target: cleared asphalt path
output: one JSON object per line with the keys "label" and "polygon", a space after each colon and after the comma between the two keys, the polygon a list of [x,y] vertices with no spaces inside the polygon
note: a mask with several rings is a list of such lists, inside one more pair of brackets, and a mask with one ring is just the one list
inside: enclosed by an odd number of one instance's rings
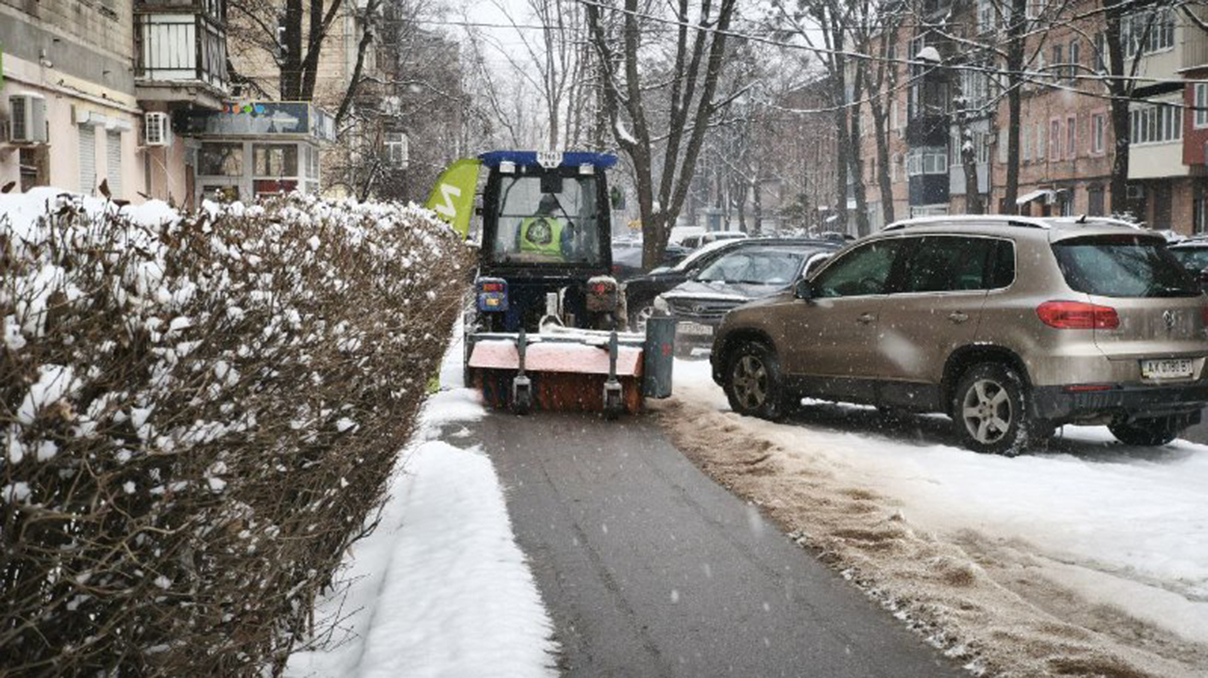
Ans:
{"label": "cleared asphalt path", "polygon": [[570,676],[808,676],[821,678],[940,677],[965,675],[851,586],[785,537],[756,511],[711,481],[667,442],[655,421],[640,417],[610,423],[593,416],[541,413],[523,418],[493,412],[482,423],[482,441],[503,482],[517,540],[531,561],[542,596],[550,610],[563,651],[559,666]]}

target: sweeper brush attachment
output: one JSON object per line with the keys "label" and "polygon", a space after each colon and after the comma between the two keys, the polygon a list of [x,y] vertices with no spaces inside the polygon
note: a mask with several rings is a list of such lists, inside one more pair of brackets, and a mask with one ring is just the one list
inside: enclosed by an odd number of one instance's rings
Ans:
{"label": "sweeper brush attachment", "polygon": [[674,320],[660,318],[648,326],[646,334],[547,328],[539,333],[478,333],[467,338],[472,344],[467,363],[467,381],[482,392],[486,403],[497,408],[509,408],[521,415],[533,409],[559,411],[601,412],[610,418],[641,411],[645,397],[666,397],[670,396],[674,330]]}

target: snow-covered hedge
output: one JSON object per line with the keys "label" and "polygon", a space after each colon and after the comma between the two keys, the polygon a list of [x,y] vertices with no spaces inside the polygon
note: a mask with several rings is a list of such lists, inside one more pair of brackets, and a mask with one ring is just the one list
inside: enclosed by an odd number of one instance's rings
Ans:
{"label": "snow-covered hedge", "polygon": [[253,206],[207,207],[200,214],[180,217],[161,203],[134,208],[45,191],[0,198],[0,557],[0,673],[47,674],[221,676],[280,670],[295,634],[309,632],[311,603],[380,501],[397,452],[407,439],[457,313],[468,270],[469,256],[451,230],[415,207],[323,201],[298,195]]}

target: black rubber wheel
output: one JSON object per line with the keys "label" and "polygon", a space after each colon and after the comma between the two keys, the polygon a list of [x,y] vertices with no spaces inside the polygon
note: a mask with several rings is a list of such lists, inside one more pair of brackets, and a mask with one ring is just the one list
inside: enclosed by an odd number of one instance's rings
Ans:
{"label": "black rubber wheel", "polygon": [[955,432],[962,445],[977,452],[1014,456],[1024,451],[1038,425],[1032,418],[1023,380],[1013,368],[999,363],[982,363],[973,366],[962,375],[954,391],[951,412]]}
{"label": "black rubber wheel", "polygon": [[1109,430],[1121,442],[1129,445],[1144,446],[1159,446],[1168,444],[1180,436],[1183,430],[1178,419],[1174,417],[1159,417],[1135,420],[1131,422],[1122,422],[1109,424]]}
{"label": "black rubber wheel", "polygon": [[740,414],[772,420],[778,420],[786,414],[790,400],[783,383],[783,379],[775,353],[764,343],[752,341],[742,343],[730,352],[727,360],[723,386],[732,410]]}
{"label": "black rubber wheel", "polygon": [[628,321],[629,330],[635,332],[645,332],[646,321],[655,314],[655,310],[652,300],[642,300],[634,305],[634,309],[630,311]]}

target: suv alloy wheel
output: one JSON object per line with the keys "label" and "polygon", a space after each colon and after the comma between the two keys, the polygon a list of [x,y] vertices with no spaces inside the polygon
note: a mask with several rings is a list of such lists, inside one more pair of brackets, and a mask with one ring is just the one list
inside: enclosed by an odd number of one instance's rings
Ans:
{"label": "suv alloy wheel", "polygon": [[1029,439],[1029,432],[1034,426],[1028,409],[1022,380],[1014,369],[997,363],[980,363],[967,370],[960,379],[955,390],[951,411],[956,434],[964,445],[976,451],[1015,456],[1022,452]]}
{"label": "suv alloy wheel", "polygon": [[732,410],[738,413],[773,420],[779,419],[785,414],[787,399],[785,395],[782,377],[775,354],[762,342],[746,341],[730,352],[725,374],[724,389]]}

